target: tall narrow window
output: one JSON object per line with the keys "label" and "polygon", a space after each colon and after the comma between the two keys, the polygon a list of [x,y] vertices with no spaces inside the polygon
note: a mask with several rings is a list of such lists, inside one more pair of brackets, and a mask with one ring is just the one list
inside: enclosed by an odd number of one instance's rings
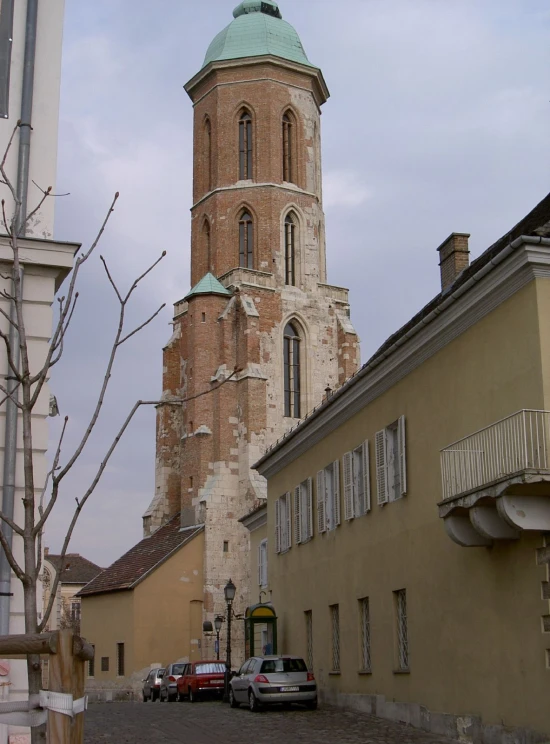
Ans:
{"label": "tall narrow window", "polygon": [[286,216],[284,228],[285,232],[285,284],[295,286],[296,282],[295,267],[295,221],[291,213]]}
{"label": "tall narrow window", "polygon": [[253,267],[253,223],[251,215],[245,210],[241,215],[239,222],[239,266],[242,267],[252,269]]}
{"label": "tall narrow window", "polygon": [[212,154],[211,131],[211,124],[209,119],[206,118],[204,136],[205,155],[206,183],[207,191],[210,191],[212,187]]}
{"label": "tall narrow window", "polygon": [[92,658],[88,661],[88,677],[95,677],[95,645],[91,644],[94,656],[93,654]]}
{"label": "tall narrow window", "polygon": [[340,672],[340,637],[339,614],[339,605],[330,605],[331,621],[331,645],[332,649],[331,670],[333,672]]}
{"label": "tall narrow window", "polygon": [[371,672],[371,646],[370,623],[370,611],[369,598],[366,597],[359,600],[359,606],[361,629],[361,671],[366,672]]}
{"label": "tall narrow window", "polygon": [[408,626],[407,615],[407,607],[406,590],[402,589],[394,592],[395,615],[396,621],[397,657],[399,671],[409,671],[409,666]]}
{"label": "tall narrow window", "polygon": [[285,410],[284,414],[286,417],[299,418],[300,414],[300,338],[293,324],[288,322],[284,330],[284,392]]}
{"label": "tall narrow window", "polygon": [[312,611],[310,610],[304,613],[305,617],[306,629],[306,661],[309,671],[313,671],[313,638],[312,615]]}
{"label": "tall narrow window", "polygon": [[283,181],[289,182],[293,182],[293,165],[292,152],[293,144],[292,140],[293,134],[293,127],[292,120],[289,114],[284,114],[282,122],[283,154]]}
{"label": "tall narrow window", "polygon": [[252,121],[251,117],[247,112],[243,112],[239,121],[239,176],[240,180],[248,179],[252,178],[253,163],[252,144]]}
{"label": "tall narrow window", "polygon": [[207,263],[207,270],[211,271],[212,266],[211,245],[211,235],[210,224],[206,218],[203,225],[203,232],[204,252],[206,257]]}
{"label": "tall narrow window", "polygon": [[125,652],[124,643],[117,643],[117,676],[121,677],[125,675]]}

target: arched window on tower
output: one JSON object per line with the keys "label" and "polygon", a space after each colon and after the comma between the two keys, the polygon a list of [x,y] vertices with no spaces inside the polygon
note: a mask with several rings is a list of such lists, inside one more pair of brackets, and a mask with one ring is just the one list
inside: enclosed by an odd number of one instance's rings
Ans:
{"label": "arched window on tower", "polygon": [[207,271],[211,271],[212,267],[211,242],[211,232],[210,225],[207,218],[206,220],[205,218],[203,226],[203,233],[204,253],[206,257],[207,265]]}
{"label": "arched window on tower", "polygon": [[252,269],[253,267],[253,223],[252,218],[248,211],[244,210],[241,215],[239,221],[239,266],[242,267]]}
{"label": "arched window on tower", "polygon": [[204,131],[205,166],[206,172],[206,190],[210,191],[212,187],[212,154],[211,131],[211,124],[209,119],[207,118],[205,122]]}
{"label": "arched window on tower", "polygon": [[284,333],[284,417],[300,418],[301,414],[300,395],[300,337],[294,324],[289,322],[285,327]]}
{"label": "arched window on tower", "polygon": [[283,181],[290,182],[294,182],[293,144],[293,122],[291,116],[287,113],[285,113],[282,120],[283,168]]}
{"label": "arched window on tower", "polygon": [[284,227],[285,247],[285,284],[296,286],[296,274],[295,270],[296,256],[296,247],[295,243],[296,229],[296,223],[292,213],[289,213],[285,219]]}
{"label": "arched window on tower", "polygon": [[241,115],[239,122],[239,180],[252,179],[253,164],[252,141],[252,119],[249,113],[245,111]]}

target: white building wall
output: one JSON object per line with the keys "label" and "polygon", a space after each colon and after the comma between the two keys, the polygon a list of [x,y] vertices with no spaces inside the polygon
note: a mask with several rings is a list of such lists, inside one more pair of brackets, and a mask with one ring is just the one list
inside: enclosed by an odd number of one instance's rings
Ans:
{"label": "white building wall", "polygon": [[[63,24],[65,0],[39,0],[37,25],[28,198],[28,211],[34,209],[42,196],[34,182],[45,191],[50,185],[55,192]],[[31,364],[36,369],[43,362],[52,328],[52,306],[55,290],[72,265],[76,245],[62,245],[39,241],[24,241],[24,313],[29,339]],[[0,120],[0,158],[4,155],[8,142],[21,113],[21,99],[27,6],[27,0],[15,0],[8,117]],[[33,441],[35,453],[35,484],[37,498],[41,492],[47,472],[46,453],[48,442],[49,391],[46,386],[34,411],[33,428]],[[10,675],[1,679],[0,699],[18,700],[27,698],[26,662],[9,661]],[[27,237],[51,240],[53,235],[55,198],[48,198],[27,229]],[[10,616],[10,633],[24,633],[23,597],[21,584],[12,573]],[[23,490],[22,447],[21,423],[19,421],[15,503],[15,520],[20,523],[23,516],[21,499]],[[7,175],[15,188],[17,179],[19,135],[17,131],[6,164]],[[10,271],[10,250],[6,238],[0,238],[0,269],[3,274]],[[5,430],[5,404],[0,407],[0,473],[3,472]],[[29,730],[11,727],[9,742],[30,741]],[[14,204],[8,188],[0,185],[0,198],[5,198],[8,220],[13,212]],[[14,552],[17,559],[22,560],[22,543],[14,535]],[[4,349],[0,347],[0,372],[5,374],[7,363]],[[7,742],[7,727],[0,724],[0,744]],[[3,330],[7,330],[7,321],[2,317],[0,324]],[[8,302],[2,301],[2,309],[9,313]],[[0,234],[6,231],[0,224]],[[0,476],[0,500],[2,488]]]}

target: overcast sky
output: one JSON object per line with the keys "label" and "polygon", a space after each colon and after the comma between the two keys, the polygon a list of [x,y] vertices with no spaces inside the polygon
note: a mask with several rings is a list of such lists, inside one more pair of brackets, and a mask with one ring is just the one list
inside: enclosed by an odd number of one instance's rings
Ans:
{"label": "overcast sky", "polygon": [[[392,333],[439,291],[438,245],[453,231],[470,233],[473,259],[524,216],[549,190],[550,9],[544,0],[280,0],[283,17],[297,28],[310,61],[322,68],[332,96],[323,108],[322,127],[328,283],[349,287],[352,317],[361,339],[363,361]],[[235,0],[93,0],[66,0],[57,192],[71,192],[57,205],[56,238],[89,244],[116,189],[122,197],[100,248],[123,289],[165,249],[168,255],[137,294],[130,318],[138,324],[164,302],[168,305],[151,326],[124,346],[111,383],[103,421],[70,479],[47,533],[46,544],[57,552],[75,499],[85,490],[113,436],[137,398],[158,399],[161,393],[162,348],[170,336],[171,306],[189,290],[192,129],[192,106],[182,86],[200,69],[208,43],[231,19]],[[121,442],[97,490],[84,511],[70,548],[106,567],[141,538],[141,516],[154,494],[155,410],[141,410]],[[95,402],[116,321],[113,293],[102,272],[98,254],[83,276],[79,312],[72,327],[66,355],[50,381],[63,415],[70,415],[69,443],[77,442]]]}

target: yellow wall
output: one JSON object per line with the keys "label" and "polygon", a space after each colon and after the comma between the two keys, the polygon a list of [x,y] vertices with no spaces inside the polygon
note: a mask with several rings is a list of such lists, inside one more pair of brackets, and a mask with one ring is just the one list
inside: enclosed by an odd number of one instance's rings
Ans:
{"label": "yellow wall", "polygon": [[199,644],[202,636],[203,565],[204,543],[204,532],[201,532],[157,569],[144,581],[139,584],[134,591],[135,596],[134,623],[136,638],[136,669],[140,669],[158,661],[165,665],[182,658],[189,659],[201,659],[201,651]]}
{"label": "yellow wall", "polygon": [[[548,602],[541,601],[541,583],[546,571],[535,563],[535,549],[542,546],[542,535],[525,533],[518,542],[496,544],[493,548],[462,548],[450,540],[438,515],[437,502],[442,499],[439,449],[522,408],[547,408],[550,365],[550,280],[532,282],[268,481],[269,569],[283,652],[306,655],[305,611],[313,611],[314,670],[322,688],[334,695],[341,693],[383,694],[390,700],[419,703],[434,711],[459,714],[481,714],[485,723],[528,727],[550,733],[550,672],[545,665],[545,650],[550,644],[541,631],[541,615],[548,613]],[[341,501],[342,523],[333,533],[317,534],[315,472],[366,440],[370,440],[371,513],[347,523]],[[377,506],[374,435],[402,415],[406,415],[408,496],[382,507]],[[275,500],[311,475],[314,481],[314,539],[279,556],[274,553]],[[393,590],[407,589],[410,674],[395,674],[395,655]],[[360,657],[358,598],[370,597],[372,657],[372,675],[359,675]],[[330,675],[330,604],[340,604],[341,675]],[[540,325],[545,328],[542,383]]]}
{"label": "yellow wall", "polygon": [[[117,643],[124,643],[125,665],[126,674],[136,669],[134,661],[135,639],[133,620],[134,596],[132,590],[82,597],[81,632],[82,636],[95,646],[94,679],[99,682],[117,679]],[[109,672],[101,672],[101,657],[109,657]]]}
{"label": "yellow wall", "polygon": [[[200,532],[169,559],[155,570],[132,590],[115,592],[82,597],[81,633],[96,647],[95,680],[99,682],[117,679],[116,656],[116,643],[125,642],[125,677],[158,663],[164,665],[182,658],[201,659],[203,576],[204,533]],[[110,656],[110,672],[101,672],[101,656]]]}

